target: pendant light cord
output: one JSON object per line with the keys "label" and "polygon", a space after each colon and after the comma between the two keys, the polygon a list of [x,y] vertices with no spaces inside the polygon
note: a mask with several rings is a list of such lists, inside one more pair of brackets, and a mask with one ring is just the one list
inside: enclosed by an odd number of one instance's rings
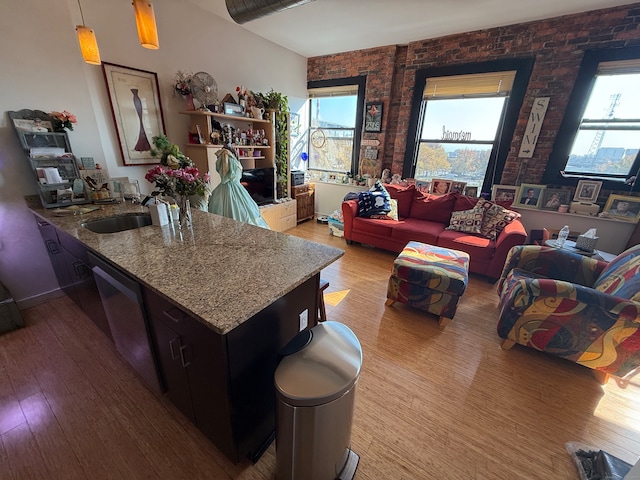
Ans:
{"label": "pendant light cord", "polygon": [[85,24],[82,8],[80,2],[80,0],[78,0],[78,3],[81,15],[82,23],[82,25],[86,25]]}

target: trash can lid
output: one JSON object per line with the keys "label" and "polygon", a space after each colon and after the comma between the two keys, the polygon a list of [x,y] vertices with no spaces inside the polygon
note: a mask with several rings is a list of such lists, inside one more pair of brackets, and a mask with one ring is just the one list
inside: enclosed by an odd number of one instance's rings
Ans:
{"label": "trash can lid", "polygon": [[311,329],[311,339],[306,346],[282,359],[275,372],[275,385],[278,396],[286,403],[293,406],[316,406],[330,402],[340,397],[355,385],[360,373],[362,362],[362,349],[357,337],[346,325],[333,321],[326,321]]}

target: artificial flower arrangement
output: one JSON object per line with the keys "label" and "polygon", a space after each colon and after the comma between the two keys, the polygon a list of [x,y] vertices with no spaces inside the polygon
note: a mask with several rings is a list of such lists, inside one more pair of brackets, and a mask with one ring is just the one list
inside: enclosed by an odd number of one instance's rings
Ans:
{"label": "artificial flower arrangement", "polygon": [[236,91],[238,95],[238,102],[245,107],[246,110],[248,110],[252,107],[258,106],[253,92],[241,86],[236,87]]}
{"label": "artificial flower arrangement", "polygon": [[174,95],[176,92],[182,96],[187,96],[192,94],[191,86],[192,78],[192,73],[179,70],[176,73],[173,83]]}
{"label": "artificial flower arrangement", "polygon": [[236,91],[238,95],[238,100],[247,99],[245,98],[249,95],[249,91],[245,88],[242,86],[237,86],[236,89]]}
{"label": "artificial flower arrangement", "polygon": [[65,110],[61,112],[53,111],[48,114],[54,121],[54,125],[53,127],[55,131],[63,131],[64,129],[73,130],[73,125],[77,124],[77,120],[76,116]]}
{"label": "artificial flower arrangement", "polygon": [[176,195],[184,196],[205,195],[210,176],[206,173],[202,176],[191,160],[180,151],[178,145],[171,143],[165,135],[153,136],[154,148],[151,149],[151,156],[160,157],[160,164],[148,170],[145,176],[146,180],[155,184],[156,188],[151,195],[163,195],[176,198]]}

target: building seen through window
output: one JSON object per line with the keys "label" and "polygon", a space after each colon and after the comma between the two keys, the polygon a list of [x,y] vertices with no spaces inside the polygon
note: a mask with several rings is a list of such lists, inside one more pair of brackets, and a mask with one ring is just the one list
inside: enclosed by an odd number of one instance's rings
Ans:
{"label": "building seen through window", "polygon": [[364,77],[359,77],[355,79],[345,79],[337,81],[335,85],[324,86],[321,82],[312,82],[309,86],[309,123],[307,132],[309,149],[308,160],[308,169],[313,170],[344,174],[348,172],[353,174],[357,173],[364,98]]}
{"label": "building seen through window", "polygon": [[408,178],[412,177],[419,181],[431,181],[435,178],[449,179],[461,186],[472,187],[475,193],[490,192],[492,184],[501,178],[534,61],[530,58],[501,60],[426,69],[417,71],[408,130],[408,143],[403,166],[403,177]]}
{"label": "building seen through window", "polygon": [[603,174],[624,178],[630,175],[640,147],[640,114],[637,109],[640,104],[640,61],[601,63],[581,121],[565,168],[566,172],[574,173]]}

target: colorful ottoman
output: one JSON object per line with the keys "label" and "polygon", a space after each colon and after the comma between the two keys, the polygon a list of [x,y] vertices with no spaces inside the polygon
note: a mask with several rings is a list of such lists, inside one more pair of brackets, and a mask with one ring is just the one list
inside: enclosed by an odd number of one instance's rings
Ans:
{"label": "colorful ottoman", "polygon": [[464,252],[430,245],[412,241],[408,243],[394,262],[393,272],[389,280],[386,305],[391,306],[395,301],[438,315],[440,326],[444,326],[454,317],[459,299],[465,291],[468,281],[468,273],[469,255]]}

